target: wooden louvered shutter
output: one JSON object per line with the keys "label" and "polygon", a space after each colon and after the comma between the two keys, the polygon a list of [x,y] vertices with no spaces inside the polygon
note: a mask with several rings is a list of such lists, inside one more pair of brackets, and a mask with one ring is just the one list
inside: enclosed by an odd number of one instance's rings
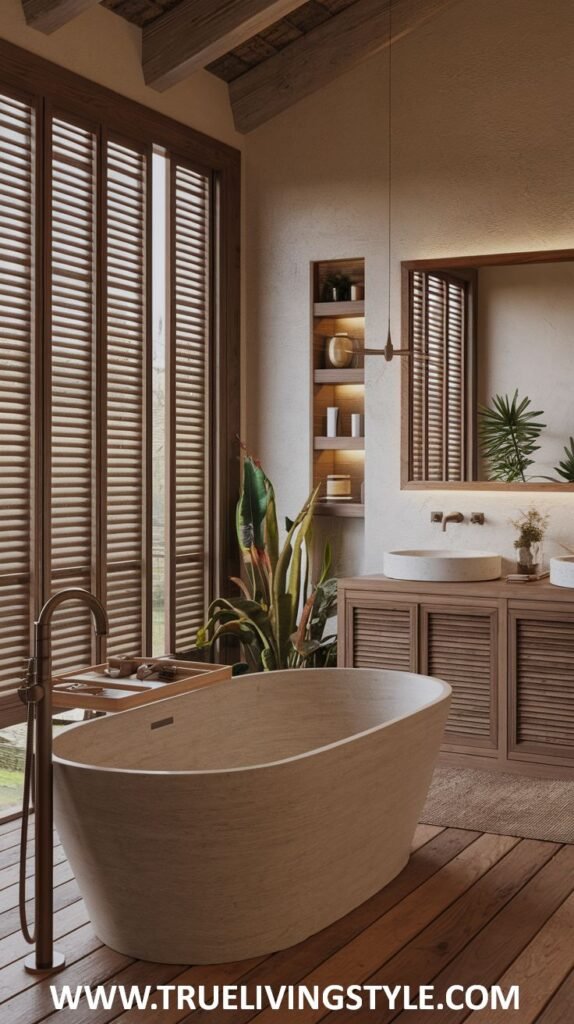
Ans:
{"label": "wooden louvered shutter", "polygon": [[168,391],[167,395],[169,435],[168,499],[170,503],[168,534],[168,645],[172,651],[185,651],[193,646],[197,629],[204,623],[209,586],[210,484],[207,451],[210,439],[208,432],[209,413],[210,265],[210,178],[171,159],[170,235],[171,239],[171,312],[168,354]]}
{"label": "wooden louvered shutter", "polygon": [[105,525],[106,563],[105,599],[110,620],[109,653],[147,653],[149,638],[147,573],[152,570],[146,545],[149,539],[148,493],[150,444],[146,447],[149,389],[146,303],[147,285],[147,170],[146,155],[127,144],[109,140],[105,155],[105,287],[106,329],[105,364],[106,419],[105,486],[101,487],[106,497],[102,520]]}
{"label": "wooden louvered shutter", "polygon": [[417,271],[411,275],[411,326],[413,354],[411,377],[412,422],[411,427],[411,474],[413,480],[460,481],[465,479],[466,411],[464,370],[467,344],[467,282],[449,275]]}
{"label": "wooden louvered shutter", "polygon": [[[52,591],[75,586],[93,590],[93,544],[96,532],[94,484],[95,428],[93,414],[96,313],[95,290],[96,256],[96,137],[92,131],[59,117],[53,117],[51,129],[51,191],[49,239],[50,265],[49,288],[50,317],[48,394],[50,406],[50,554]],[[58,611],[54,619],[53,654],[55,671],[69,670],[94,660],[88,614],[81,607],[69,605]]]}
{"label": "wooden louvered shutter", "polygon": [[495,749],[497,745],[498,637],[498,609],[462,608],[458,611],[437,606],[422,608],[422,629],[421,646],[423,654],[421,672],[443,679],[451,685],[453,693],[445,732],[445,742],[454,745]]}
{"label": "wooden louvered shutter", "polygon": [[[51,136],[50,281],[50,377],[47,382],[51,409],[50,467],[51,524],[50,545],[52,591],[73,586],[92,590],[107,604],[110,620],[109,650],[113,653],[144,653],[147,642],[143,624],[148,620],[146,539],[148,535],[146,426],[148,421],[148,387],[146,319],[147,275],[147,155],[129,145],[97,136],[95,132],[61,117],[54,117]],[[102,655],[94,646],[88,613],[72,604],[56,613],[54,635],[54,670],[73,669]]]}
{"label": "wooden louvered shutter", "polygon": [[[34,317],[33,312],[34,152],[35,117],[33,106],[5,95],[0,95],[0,646],[0,689],[11,689],[19,684],[30,649],[31,599],[31,503]],[[19,702],[15,697],[15,708],[19,711]]]}
{"label": "wooden louvered shutter", "polygon": [[402,671],[417,671],[417,609],[415,605],[378,602],[358,605],[352,608],[352,667],[361,668],[383,668]]}

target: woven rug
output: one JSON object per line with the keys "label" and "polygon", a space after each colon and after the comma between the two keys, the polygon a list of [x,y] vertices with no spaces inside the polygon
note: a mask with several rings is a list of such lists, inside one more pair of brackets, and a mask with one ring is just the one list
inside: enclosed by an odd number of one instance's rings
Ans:
{"label": "woven rug", "polygon": [[574,844],[574,781],[527,778],[521,776],[464,768],[436,768],[421,819],[423,823],[561,843]]}

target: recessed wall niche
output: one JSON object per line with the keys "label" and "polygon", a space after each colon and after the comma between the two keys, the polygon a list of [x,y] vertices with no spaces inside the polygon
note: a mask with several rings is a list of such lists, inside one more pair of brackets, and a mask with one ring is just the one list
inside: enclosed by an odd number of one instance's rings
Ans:
{"label": "recessed wall niche", "polygon": [[[311,334],[312,338],[311,349],[312,485],[321,487],[316,514],[360,518],[364,516],[363,493],[364,471],[364,403],[365,261],[361,258],[317,261],[311,264]],[[327,411],[337,409],[337,414]]]}

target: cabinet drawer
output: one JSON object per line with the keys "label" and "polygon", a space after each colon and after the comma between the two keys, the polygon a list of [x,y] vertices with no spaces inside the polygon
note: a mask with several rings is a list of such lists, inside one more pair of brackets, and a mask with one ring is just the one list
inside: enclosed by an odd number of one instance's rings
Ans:
{"label": "cabinet drawer", "polygon": [[452,746],[477,747],[495,751],[497,747],[498,624],[498,609],[467,608],[458,610],[445,606],[423,606],[421,614],[421,672],[443,679],[451,685],[453,694],[445,732],[445,743]]}

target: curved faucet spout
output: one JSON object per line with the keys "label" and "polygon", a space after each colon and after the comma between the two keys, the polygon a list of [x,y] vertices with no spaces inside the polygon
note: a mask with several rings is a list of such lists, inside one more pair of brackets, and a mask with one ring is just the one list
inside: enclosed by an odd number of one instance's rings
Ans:
{"label": "curved faucet spout", "polygon": [[109,631],[109,622],[107,614],[101,602],[87,590],[80,588],[68,588],[54,594],[46,601],[39,614],[36,624],[39,629],[45,629],[51,621],[54,611],[62,604],[68,601],[75,600],[86,605],[91,610],[95,633],[99,635],[107,635]]}

